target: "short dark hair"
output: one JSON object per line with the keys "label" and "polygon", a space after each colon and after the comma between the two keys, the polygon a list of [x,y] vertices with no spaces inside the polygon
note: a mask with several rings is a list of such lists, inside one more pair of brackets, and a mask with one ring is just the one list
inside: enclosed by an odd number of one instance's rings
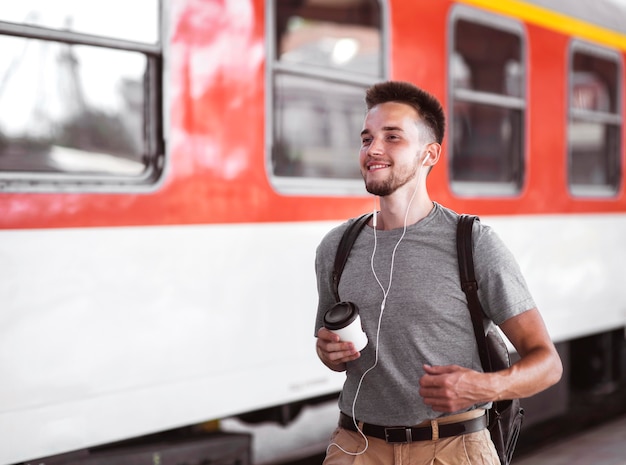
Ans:
{"label": "short dark hair", "polygon": [[441,144],[443,140],[445,129],[445,115],[442,106],[436,97],[414,85],[408,82],[398,81],[388,81],[375,84],[368,88],[366,92],[365,100],[368,112],[373,107],[380,104],[388,102],[395,102],[407,104],[414,108],[430,130],[438,143]]}

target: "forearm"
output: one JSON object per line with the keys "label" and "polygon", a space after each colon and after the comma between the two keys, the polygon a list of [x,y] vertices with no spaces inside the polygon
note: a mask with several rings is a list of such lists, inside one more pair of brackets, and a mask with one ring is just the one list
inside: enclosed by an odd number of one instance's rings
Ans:
{"label": "forearm", "polygon": [[493,400],[529,397],[542,391],[555,384],[560,380],[563,370],[560,358],[537,309],[532,309],[504,322],[500,327],[519,353],[520,359],[509,368],[493,374],[493,381],[497,388],[497,397]]}
{"label": "forearm", "polygon": [[435,411],[454,412],[462,410],[477,404],[500,400],[527,397],[531,396],[558,382],[562,372],[562,366],[556,350],[550,349],[550,343],[546,348],[536,349],[528,352],[516,363],[507,369],[491,373],[483,373],[456,365],[440,366],[424,365],[425,374],[420,380],[420,393],[426,405],[430,405]]}
{"label": "forearm", "polygon": [[489,382],[492,386],[492,400],[496,400],[531,397],[557,383],[561,378],[563,369],[559,356],[554,348],[542,347],[527,352],[522,358],[507,369],[489,374]]}

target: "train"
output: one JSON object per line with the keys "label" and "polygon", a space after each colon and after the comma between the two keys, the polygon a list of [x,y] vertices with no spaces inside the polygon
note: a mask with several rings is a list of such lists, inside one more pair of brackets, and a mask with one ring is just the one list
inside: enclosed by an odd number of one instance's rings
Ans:
{"label": "train", "polygon": [[342,387],[343,375],[324,368],[314,352],[314,322],[317,300],[314,266],[315,249],[325,233],[340,222],[373,209],[373,198],[365,192],[358,166],[359,135],[364,118],[364,90],[373,83],[392,79],[412,82],[440,98],[448,118],[442,158],[428,177],[432,199],[458,212],[475,214],[494,227],[517,258],[567,369],[563,381],[526,412],[538,421],[564,413],[574,392],[599,393],[624,389],[626,305],[623,265],[626,261],[625,112],[626,4],[617,0],[576,1],[542,0],[159,0],[91,2],[27,0],[0,5],[0,415],[0,465],[16,464],[230,417],[289,422],[301,408],[334,398]]}

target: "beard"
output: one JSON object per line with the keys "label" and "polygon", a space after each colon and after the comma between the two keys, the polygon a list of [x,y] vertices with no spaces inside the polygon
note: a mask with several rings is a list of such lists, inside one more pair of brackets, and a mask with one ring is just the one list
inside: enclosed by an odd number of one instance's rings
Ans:
{"label": "beard", "polygon": [[416,161],[414,164],[405,168],[398,172],[392,172],[385,180],[375,181],[371,180],[368,182],[366,178],[366,173],[362,175],[365,182],[365,189],[371,194],[378,196],[386,196],[391,194],[401,187],[405,185],[415,178],[417,172],[420,164]]}

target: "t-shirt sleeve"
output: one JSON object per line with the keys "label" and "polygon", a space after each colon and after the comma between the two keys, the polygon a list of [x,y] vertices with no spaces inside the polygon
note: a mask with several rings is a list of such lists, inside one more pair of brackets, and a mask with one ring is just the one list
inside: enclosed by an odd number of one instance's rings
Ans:
{"label": "t-shirt sleeve", "polygon": [[486,314],[495,324],[499,325],[508,319],[536,307],[536,306],[520,268],[515,258],[509,249],[491,227],[477,223],[474,227],[474,262],[479,291],[479,298]]}

